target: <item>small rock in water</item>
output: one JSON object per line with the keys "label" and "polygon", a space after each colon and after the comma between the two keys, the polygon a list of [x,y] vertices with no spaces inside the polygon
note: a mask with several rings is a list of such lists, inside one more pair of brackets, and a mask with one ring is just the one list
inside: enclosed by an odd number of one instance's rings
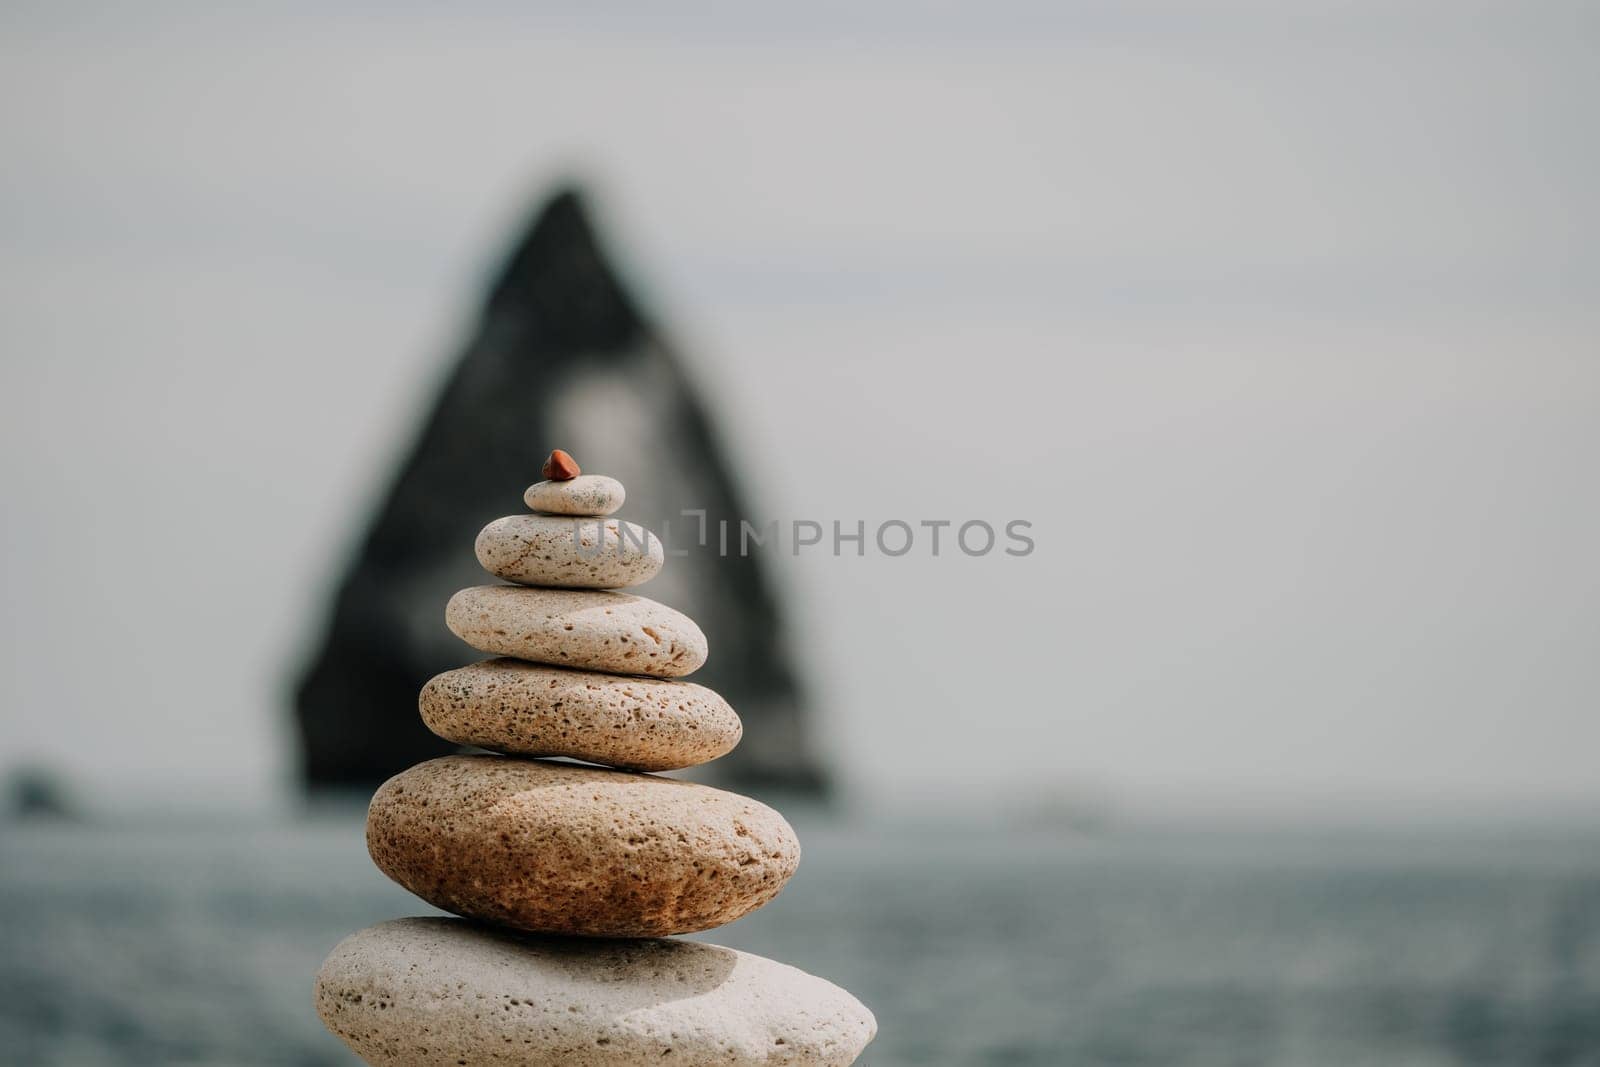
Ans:
{"label": "small rock in water", "polygon": [[591,517],[610,515],[621,507],[625,499],[624,485],[612,478],[598,475],[583,475],[567,481],[546,480],[529,486],[524,494],[524,502],[533,511],[554,514]]}
{"label": "small rock in water", "polygon": [[539,1067],[595,1067],[656,1062],[686,1067],[751,1067],[773,1064],[846,1067],[876,1035],[877,1023],[869,1010],[845,990],[794,967],[712,944],[676,940],[598,941],[518,935],[448,918],[407,918],[381,923],[350,936],[333,949],[316,977],[315,1004],[322,1021],[367,1063],[387,1067],[514,1062]]}
{"label": "small rock in water", "polygon": [[702,666],[707,658],[707,640],[697,625],[684,614],[646,598],[601,590],[547,589],[507,585],[470,587],[455,594],[446,607],[446,623],[453,633],[481,652],[547,664],[607,672],[682,678]]}
{"label": "small rock in water", "polygon": [[615,519],[587,519],[525,514],[496,519],[484,527],[475,541],[476,558],[487,571],[505,580],[535,586],[609,589],[639,585],[655,576],[665,560],[661,541],[641,526]]}
{"label": "small rock in water", "polygon": [[421,716],[431,731],[448,740],[513,755],[561,756],[627,769],[650,771],[678,769],[706,763],[731,751],[741,739],[742,727],[737,714],[719,694],[695,683],[622,676],[541,666],[510,659],[495,659],[442,673],[425,684],[419,699]]}
{"label": "small rock in water", "polygon": [[372,798],[367,821],[367,847],[377,867],[402,886],[443,910],[528,931],[608,937],[653,937],[707,930],[736,920],[773,899],[797,868],[801,852],[793,831],[779,813],[753,799],[690,782],[627,772],[500,756],[448,756],[422,763],[388,780]]}

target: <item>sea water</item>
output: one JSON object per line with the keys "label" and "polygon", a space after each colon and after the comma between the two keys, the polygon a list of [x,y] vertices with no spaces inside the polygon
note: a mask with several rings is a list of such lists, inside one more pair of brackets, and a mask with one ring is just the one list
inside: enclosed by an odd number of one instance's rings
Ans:
{"label": "sea water", "polygon": [[[735,924],[700,937],[790,962],[852,990],[877,1014],[881,1034],[860,1062],[871,1065],[992,1064],[1600,1065],[1600,838],[1586,833],[1326,833],[1187,831],[1067,832],[836,824],[818,819],[798,823],[805,853],[799,872],[777,901]],[[358,814],[285,823],[194,826],[7,825],[0,835],[0,1059],[21,1064],[348,1064],[356,1062],[320,1025],[311,1007],[311,976],[340,937],[376,920],[432,911],[388,881],[367,861]]]}

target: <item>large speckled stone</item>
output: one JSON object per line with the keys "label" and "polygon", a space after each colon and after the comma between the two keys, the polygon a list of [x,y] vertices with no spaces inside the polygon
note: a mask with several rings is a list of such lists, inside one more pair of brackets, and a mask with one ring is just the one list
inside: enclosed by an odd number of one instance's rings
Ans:
{"label": "large speckled stone", "polygon": [[446,620],[450,630],[480,652],[548,664],[608,672],[681,678],[702,666],[707,655],[706,639],[696,624],[683,614],[646,598],[606,591],[546,589],[505,585],[473,587],[456,592],[447,605]]}
{"label": "large speckled stone", "polygon": [[776,1065],[843,1067],[853,1062],[877,1033],[873,1014],[845,990],[789,965],[715,945],[681,940],[593,941],[520,935],[447,918],[409,918],[385,922],[353,934],[333,949],[316,976],[315,1005],[322,1022],[369,1064],[399,1067],[493,1063],[579,1067],[612,1067],[648,1063],[688,1067]]}
{"label": "large speckled stone", "polygon": [[649,775],[500,756],[449,756],[419,764],[388,780],[372,798],[367,821],[368,850],[377,866],[401,885],[441,909],[530,931],[612,937],[661,936],[709,929],[735,920],[774,898],[799,864],[800,848],[792,830],[778,813],[755,800],[702,785]]}
{"label": "large speckled stone", "polygon": [[420,692],[419,707],[424,722],[436,735],[458,743],[524,756],[562,756],[634,770],[658,771],[688,767],[714,760],[735,748],[743,732],[739,717],[723,698],[710,689],[689,682],[614,675],[541,666],[511,659],[496,659],[441,673],[429,681]]}
{"label": "large speckled stone", "polygon": [[524,514],[495,519],[481,530],[475,542],[476,557],[488,572],[508,581],[537,586],[609,589],[638,585],[655,576],[665,560],[662,542],[642,526],[615,519],[593,518],[588,519]]}
{"label": "large speckled stone", "polygon": [[552,514],[575,516],[599,516],[610,515],[621,507],[625,498],[624,486],[610,477],[595,475],[580,475],[567,481],[542,481],[531,486],[525,491],[524,502],[531,510]]}

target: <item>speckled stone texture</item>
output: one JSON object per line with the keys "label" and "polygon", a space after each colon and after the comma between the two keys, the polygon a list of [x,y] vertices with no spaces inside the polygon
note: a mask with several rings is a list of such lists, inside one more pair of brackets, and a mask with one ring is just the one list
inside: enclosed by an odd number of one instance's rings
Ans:
{"label": "speckled stone texture", "polygon": [[484,527],[474,542],[478,562],[490,573],[508,581],[535,586],[610,589],[639,585],[655,576],[665,560],[662,542],[644,527],[614,519],[565,517],[538,515],[514,515],[494,520]]}
{"label": "speckled stone texture", "polygon": [[621,507],[625,498],[624,486],[613,478],[597,475],[580,475],[567,481],[542,481],[528,487],[524,494],[524,502],[531,510],[552,514],[574,516],[599,516],[610,515]]}
{"label": "speckled stone texture", "polygon": [[648,1063],[695,1067],[757,1065],[812,1065],[842,1067],[853,1062],[876,1033],[876,1019],[855,997],[821,978],[762,957],[706,943],[658,940],[602,942],[511,934],[457,919],[409,918],[385,922],[353,934],[333,949],[316,976],[315,1004],[322,1021],[369,1065],[419,1067],[485,1063],[603,1067]]}
{"label": "speckled stone texture", "polygon": [[702,785],[649,775],[500,756],[449,756],[419,764],[385,782],[372,799],[367,820],[367,848],[377,866],[400,885],[445,911],[531,931],[609,937],[649,937],[706,930],[735,920],[775,898],[798,865],[801,850],[792,830],[778,813],[755,800]]}
{"label": "speckled stone texture", "polygon": [[543,589],[507,585],[470,587],[453,595],[446,608],[446,622],[452,632],[481,652],[553,665],[608,672],[671,677],[686,676],[703,665],[707,656],[706,638],[694,622],[681,613],[646,598],[606,591]]}
{"label": "speckled stone texture", "polygon": [[684,768],[712,761],[735,748],[742,734],[741,720],[725,700],[713,691],[690,682],[620,676],[534,665],[511,659],[493,659],[437,675],[424,686],[418,699],[421,716],[431,731],[447,740],[509,754],[528,756],[561,756],[633,770],[656,771]]}

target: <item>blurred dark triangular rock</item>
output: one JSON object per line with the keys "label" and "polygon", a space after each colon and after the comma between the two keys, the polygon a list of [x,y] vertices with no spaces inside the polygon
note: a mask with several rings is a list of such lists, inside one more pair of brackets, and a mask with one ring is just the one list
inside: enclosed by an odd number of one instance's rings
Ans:
{"label": "blurred dark triangular rock", "polygon": [[[492,580],[478,568],[471,546],[480,527],[494,517],[523,510],[519,497],[551,447],[566,447],[591,472],[614,474],[629,488],[624,515],[654,528],[669,524],[672,543],[691,541],[700,519],[679,514],[703,508],[709,530],[726,518],[735,531],[746,513],[706,413],[680,361],[645,318],[606,259],[577,194],[566,190],[548,202],[495,280],[470,343],[459,357],[338,587],[324,638],[300,678],[295,700],[305,782],[312,787],[366,787],[452,747],[426,731],[417,714],[417,691],[432,674],[479,658],[444,629],[444,605],[455,589]],[[693,545],[642,592],[691,614],[706,632],[712,652],[709,664],[692,679],[719,690],[745,718],[743,744],[703,775],[750,786],[822,791],[825,782],[804,717],[801,695],[783,640],[782,622],[757,553],[723,555]]]}

